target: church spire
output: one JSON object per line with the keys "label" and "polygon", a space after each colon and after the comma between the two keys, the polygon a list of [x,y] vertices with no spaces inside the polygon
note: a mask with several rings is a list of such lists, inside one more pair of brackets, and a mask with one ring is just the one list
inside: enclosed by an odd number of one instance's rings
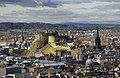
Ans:
{"label": "church spire", "polygon": [[99,34],[99,28],[97,26],[97,35],[95,39],[95,47],[99,49],[100,49],[101,45],[101,40]]}
{"label": "church spire", "polygon": [[23,32],[22,30],[21,35],[20,41],[23,42],[24,41],[24,37]]}
{"label": "church spire", "polygon": [[99,28],[97,26],[97,37],[99,37]]}

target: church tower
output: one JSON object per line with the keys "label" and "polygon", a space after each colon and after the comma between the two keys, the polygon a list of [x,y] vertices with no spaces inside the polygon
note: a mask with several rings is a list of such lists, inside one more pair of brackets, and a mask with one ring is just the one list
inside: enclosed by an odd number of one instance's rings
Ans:
{"label": "church tower", "polygon": [[21,44],[24,40],[24,38],[23,31],[21,33],[20,40]]}
{"label": "church tower", "polygon": [[115,39],[113,37],[112,44],[113,48],[115,48],[116,42],[115,44]]}
{"label": "church tower", "polygon": [[13,42],[16,43],[18,41],[18,37],[15,35],[13,39]]}
{"label": "church tower", "polygon": [[95,39],[95,47],[98,49],[102,48],[101,47],[101,40],[99,34],[99,28],[97,26],[97,35]]}

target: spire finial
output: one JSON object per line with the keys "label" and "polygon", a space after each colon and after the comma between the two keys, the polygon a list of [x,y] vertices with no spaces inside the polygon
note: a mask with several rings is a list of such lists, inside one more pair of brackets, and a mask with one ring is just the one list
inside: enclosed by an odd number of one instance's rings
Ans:
{"label": "spire finial", "polygon": [[97,25],[97,37],[99,37],[99,27]]}

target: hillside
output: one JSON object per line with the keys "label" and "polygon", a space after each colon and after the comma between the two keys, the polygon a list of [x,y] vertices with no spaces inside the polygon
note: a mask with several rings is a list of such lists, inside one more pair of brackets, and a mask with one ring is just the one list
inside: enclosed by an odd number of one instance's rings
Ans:
{"label": "hillside", "polygon": [[112,29],[120,29],[120,24],[91,24],[87,23],[89,24],[85,23],[86,24],[82,23],[65,23],[57,24],[43,23],[17,23],[3,22],[4,23],[0,23],[0,29],[3,30],[18,29],[24,30],[27,29],[39,29],[44,30],[42,29],[53,30],[85,30],[92,29],[96,29],[97,25],[100,29],[109,29],[107,28]]}
{"label": "hillside", "polygon": [[4,30],[15,29],[47,29],[52,30],[50,29],[55,30],[64,30],[67,29],[65,30],[69,29],[73,30],[74,29],[79,29],[79,27],[72,25],[56,24],[42,23],[14,23],[6,22],[4,23],[0,23],[0,29]]}

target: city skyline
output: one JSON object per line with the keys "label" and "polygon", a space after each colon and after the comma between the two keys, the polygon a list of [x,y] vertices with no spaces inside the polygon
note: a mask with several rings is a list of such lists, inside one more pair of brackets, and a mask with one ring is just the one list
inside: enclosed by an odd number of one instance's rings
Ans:
{"label": "city skyline", "polygon": [[118,0],[61,0],[63,1],[57,0],[51,0],[51,3],[49,0],[45,0],[45,2],[40,2],[43,0],[8,0],[4,1],[0,0],[0,22],[39,22],[54,23],[71,22],[92,22],[96,21],[102,23],[120,23],[120,1]]}
{"label": "city skyline", "polygon": [[120,78],[120,0],[0,0],[0,78]]}

